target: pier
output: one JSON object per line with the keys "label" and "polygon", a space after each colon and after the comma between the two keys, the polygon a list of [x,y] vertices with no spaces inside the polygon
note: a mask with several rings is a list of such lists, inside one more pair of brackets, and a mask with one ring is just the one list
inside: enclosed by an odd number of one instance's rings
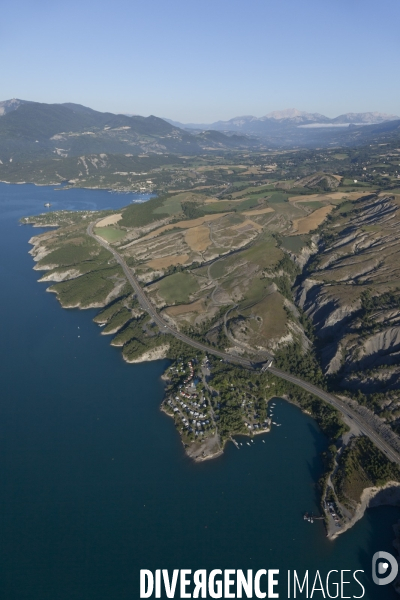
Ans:
{"label": "pier", "polygon": [[237,441],[232,437],[230,438],[231,440],[239,451],[240,447]]}

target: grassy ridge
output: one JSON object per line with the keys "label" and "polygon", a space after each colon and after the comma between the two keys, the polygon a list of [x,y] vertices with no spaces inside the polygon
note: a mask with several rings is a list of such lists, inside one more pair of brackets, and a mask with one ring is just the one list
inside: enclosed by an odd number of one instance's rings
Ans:
{"label": "grassy ridge", "polygon": [[375,486],[380,487],[391,481],[400,481],[400,468],[389,460],[367,437],[361,437],[353,441],[353,443],[344,450],[338,461],[339,467],[334,477],[334,483],[339,499],[346,504],[349,500],[359,502],[363,490],[367,487]]}
{"label": "grassy ridge", "polygon": [[107,259],[108,255],[107,251],[103,249],[99,249],[99,245],[91,238],[83,235],[67,241],[52,251],[39,261],[39,266],[56,265],[63,267],[68,267],[76,265],[83,262],[92,260],[95,258],[93,257]]}
{"label": "grassy ridge", "polygon": [[114,266],[91,272],[74,279],[58,283],[48,288],[52,291],[56,292],[61,303],[65,307],[78,305],[82,307],[87,307],[93,304],[104,304],[108,296],[114,288],[116,277],[125,278],[122,269],[118,266]]}
{"label": "grassy ridge", "polygon": [[155,221],[165,218],[169,216],[169,212],[159,212],[155,213],[154,211],[161,208],[166,198],[164,195],[156,198],[153,198],[143,203],[136,203],[129,206],[123,211],[122,218],[119,222],[119,225],[126,227],[141,227],[149,224]]}

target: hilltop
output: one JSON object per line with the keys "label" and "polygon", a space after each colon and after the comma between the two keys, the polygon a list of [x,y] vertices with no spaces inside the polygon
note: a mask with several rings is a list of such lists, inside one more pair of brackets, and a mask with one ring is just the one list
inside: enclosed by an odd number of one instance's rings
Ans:
{"label": "hilltop", "polygon": [[295,127],[311,125],[316,126],[321,125],[326,126],[370,124],[379,124],[388,121],[399,120],[400,117],[379,112],[353,113],[345,113],[334,118],[330,118],[320,113],[310,113],[293,108],[277,111],[273,111],[262,117],[256,117],[251,115],[235,117],[226,121],[219,121],[207,124],[197,124],[193,123],[185,124],[175,121],[166,120],[170,123],[181,128],[196,129],[209,129],[238,131],[260,135],[275,131],[277,125],[281,126],[291,126]]}
{"label": "hilltop", "polygon": [[178,128],[155,116],[144,117],[100,112],[78,104],[69,103],[59,104],[47,104],[14,99],[0,103],[0,159],[2,163],[50,158],[54,156],[64,158],[89,154],[130,154],[137,155],[147,153],[159,154],[174,153],[197,154],[215,149],[228,149],[234,146],[238,148],[251,148],[259,145],[256,141],[244,135],[237,135],[233,138],[219,132],[217,141],[208,135],[194,135]]}
{"label": "hilltop", "polygon": [[44,184],[66,182],[87,187],[114,187],[140,190],[148,185],[139,176],[157,168],[179,163],[196,156],[229,156],[228,163],[233,156],[241,156],[244,151],[270,154],[277,150],[323,147],[352,147],[370,144],[400,144],[400,121],[393,116],[379,113],[349,113],[330,120],[319,113],[307,113],[293,109],[273,112],[259,119],[249,116],[211,124],[195,130],[152,115],[147,117],[133,115],[105,113],[75,103],[47,104],[15,99],[0,102],[0,180],[7,182],[30,182]]}
{"label": "hilltop", "polygon": [[[175,121],[166,120],[170,123],[188,131],[210,129],[225,132],[234,132],[258,137],[271,147],[289,148],[298,147],[326,147],[330,145],[345,146],[355,146],[361,139],[365,142],[369,139],[374,140],[377,136],[382,135],[389,129],[397,129],[399,134],[400,117],[378,112],[356,113],[346,113],[331,119],[319,113],[310,113],[294,109],[288,109],[280,111],[274,111],[262,117],[257,117],[249,115],[236,117],[226,121],[219,121],[207,124],[197,124],[193,123],[185,124]],[[376,128],[376,126],[383,126],[382,130]]]}

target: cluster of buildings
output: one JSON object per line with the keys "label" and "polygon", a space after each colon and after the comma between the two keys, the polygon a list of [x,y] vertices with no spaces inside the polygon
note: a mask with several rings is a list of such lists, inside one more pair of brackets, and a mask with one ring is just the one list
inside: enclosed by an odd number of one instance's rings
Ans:
{"label": "cluster of buildings", "polygon": [[325,506],[325,510],[328,511],[335,522],[335,526],[338,527],[340,527],[340,519],[337,514],[336,511],[335,506],[333,502],[326,502]]}
{"label": "cluster of buildings", "polygon": [[256,430],[261,429],[265,430],[269,429],[270,425],[268,421],[265,421],[263,424],[259,423],[255,423],[253,424],[245,422],[245,426],[250,430]]}
{"label": "cluster of buildings", "polygon": [[[173,410],[174,414],[179,413],[183,424],[189,433],[195,433],[196,436],[200,435],[204,435],[203,429],[209,429],[211,422],[207,415],[191,409],[187,404],[180,400],[179,396],[175,396],[176,404],[172,399],[168,400],[168,403]],[[206,407],[205,401],[202,405],[195,403],[190,403],[194,406],[199,407]],[[186,412],[188,419],[181,414]],[[180,403],[180,408],[176,405]]]}
{"label": "cluster of buildings", "polygon": [[[175,415],[180,417],[184,428],[190,433],[194,433],[196,437],[204,435],[205,431],[210,428],[212,424],[206,410],[201,410],[207,408],[207,403],[203,394],[200,398],[196,390],[196,386],[194,380],[194,369],[192,361],[188,361],[189,374],[184,380],[184,385],[179,385],[179,394],[167,401],[168,404],[173,411]],[[178,374],[185,371],[183,363],[179,367],[174,369]],[[184,399],[189,400],[186,404]]]}
{"label": "cluster of buildings", "polygon": [[194,375],[194,371],[193,366],[191,361],[188,361],[188,365],[190,373],[188,377],[184,381],[185,384],[190,382],[193,379]]}
{"label": "cluster of buildings", "polygon": [[245,414],[244,415],[248,420],[243,422],[245,426],[249,431],[264,430],[269,430],[271,423],[271,419],[267,418],[262,424],[260,421],[260,414],[254,413],[252,417],[251,413],[255,412],[252,408],[253,404],[253,400],[248,400],[244,398],[241,404],[242,409]]}
{"label": "cluster of buildings", "polygon": [[[181,396],[188,399],[192,399],[197,398],[197,394],[191,394],[187,392],[183,391],[185,390],[180,390],[180,392],[179,392]],[[176,399],[179,399],[177,396]]]}

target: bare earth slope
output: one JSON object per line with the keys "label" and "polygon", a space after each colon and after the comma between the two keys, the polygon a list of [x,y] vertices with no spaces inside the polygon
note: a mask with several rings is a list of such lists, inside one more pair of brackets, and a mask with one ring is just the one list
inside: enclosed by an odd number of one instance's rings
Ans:
{"label": "bare earth slope", "polygon": [[310,266],[307,274],[297,291],[297,301],[313,321],[320,344],[322,367],[327,374],[334,375],[343,389],[361,392],[375,409],[397,429],[400,412],[400,223],[400,207],[398,197],[382,194],[361,198],[346,212],[337,211],[324,232],[320,252]]}

